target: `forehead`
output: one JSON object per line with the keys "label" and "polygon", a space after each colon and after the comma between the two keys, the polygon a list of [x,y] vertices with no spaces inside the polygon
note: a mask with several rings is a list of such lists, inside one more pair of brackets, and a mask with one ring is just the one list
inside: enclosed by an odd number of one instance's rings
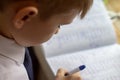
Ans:
{"label": "forehead", "polygon": [[78,13],[78,10],[74,10],[76,9],[72,10],[71,10],[65,13],[59,14],[54,17],[62,20],[62,22],[70,23],[73,19],[74,19],[77,14],[78,16],[79,11]]}
{"label": "forehead", "polygon": [[50,24],[51,24],[63,25],[71,23],[72,21],[78,13],[78,10],[72,10],[68,11],[64,13],[54,15],[49,18],[44,22],[46,22]]}
{"label": "forehead", "polygon": [[79,12],[79,10],[75,9],[71,9],[73,10],[70,10],[64,13],[61,13],[61,15],[66,16],[71,16],[72,15],[80,13]]}

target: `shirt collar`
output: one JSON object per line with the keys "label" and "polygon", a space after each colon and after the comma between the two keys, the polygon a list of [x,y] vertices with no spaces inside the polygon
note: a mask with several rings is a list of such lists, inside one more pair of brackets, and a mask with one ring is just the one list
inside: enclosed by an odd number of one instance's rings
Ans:
{"label": "shirt collar", "polygon": [[23,63],[25,54],[25,48],[24,47],[19,45],[13,40],[11,40],[0,35],[0,54],[8,58],[17,62],[18,63]]}

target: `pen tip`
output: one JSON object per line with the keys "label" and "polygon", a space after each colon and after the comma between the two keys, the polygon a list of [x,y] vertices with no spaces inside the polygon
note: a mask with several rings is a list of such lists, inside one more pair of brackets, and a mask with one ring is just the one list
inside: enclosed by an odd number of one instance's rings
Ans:
{"label": "pen tip", "polygon": [[87,67],[85,65],[81,65],[79,68],[81,70],[83,70]]}

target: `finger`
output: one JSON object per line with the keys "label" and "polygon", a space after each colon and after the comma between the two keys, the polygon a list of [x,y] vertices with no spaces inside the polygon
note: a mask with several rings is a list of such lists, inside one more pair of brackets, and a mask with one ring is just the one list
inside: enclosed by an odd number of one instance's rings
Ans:
{"label": "finger", "polygon": [[63,80],[81,80],[81,77],[79,76],[75,76],[71,75],[71,76],[64,77],[65,79]]}
{"label": "finger", "polygon": [[57,72],[56,79],[54,80],[64,80],[65,74],[68,72],[64,69],[60,68]]}
{"label": "finger", "polygon": [[67,72],[65,69],[61,68],[58,70],[56,77],[57,76],[63,77]]}
{"label": "finger", "polygon": [[65,79],[66,80],[81,80],[80,73],[81,72],[76,72],[78,73],[75,73],[71,75],[66,76]]}
{"label": "finger", "polygon": [[80,72],[76,72],[78,73],[74,73],[73,76],[80,76]]}

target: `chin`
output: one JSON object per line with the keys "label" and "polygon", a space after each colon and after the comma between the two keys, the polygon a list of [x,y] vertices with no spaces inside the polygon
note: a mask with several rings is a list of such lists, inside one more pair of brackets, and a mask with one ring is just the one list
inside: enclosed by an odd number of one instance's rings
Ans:
{"label": "chin", "polygon": [[41,41],[37,41],[39,42],[35,41],[34,42],[26,41],[24,42],[20,41],[18,43],[18,44],[25,47],[38,46],[43,43],[49,40],[48,38],[47,40]]}
{"label": "chin", "polygon": [[25,47],[38,46],[43,43],[47,41],[52,37],[50,36],[45,38],[39,39],[41,38],[34,40],[27,40],[23,39],[25,40],[21,39],[16,39],[15,41],[20,45]]}
{"label": "chin", "polygon": [[20,46],[28,47],[35,46],[39,46],[41,44],[39,43],[29,43],[23,42],[18,44],[22,45]]}

